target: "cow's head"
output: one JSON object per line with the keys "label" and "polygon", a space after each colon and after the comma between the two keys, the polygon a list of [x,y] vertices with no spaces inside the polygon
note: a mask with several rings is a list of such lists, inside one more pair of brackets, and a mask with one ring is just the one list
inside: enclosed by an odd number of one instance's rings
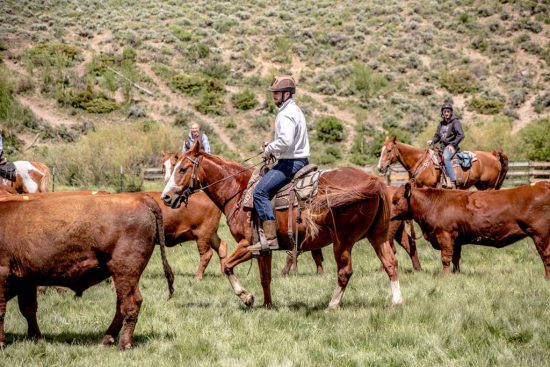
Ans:
{"label": "cow's head", "polygon": [[197,141],[192,148],[182,155],[179,158],[175,163],[171,174],[161,195],[161,198],[165,204],[173,208],[178,208],[181,204],[181,202],[187,203],[188,196],[200,188],[199,167],[202,156],[199,143]]}
{"label": "cow's head", "polygon": [[396,162],[398,158],[399,154],[397,143],[397,138],[394,136],[393,138],[387,137],[386,138],[383,145],[381,149],[379,161],[377,167],[378,171],[382,174],[385,174],[387,170],[391,164]]}
{"label": "cow's head", "polygon": [[403,220],[412,219],[411,203],[412,189],[411,183],[407,182],[406,184],[399,187],[394,194],[392,198],[391,215],[391,220]]}
{"label": "cow's head", "polygon": [[178,152],[164,152],[163,150],[162,155],[161,164],[162,172],[164,176],[164,182],[166,183],[169,179],[172,173],[174,167],[179,158]]}

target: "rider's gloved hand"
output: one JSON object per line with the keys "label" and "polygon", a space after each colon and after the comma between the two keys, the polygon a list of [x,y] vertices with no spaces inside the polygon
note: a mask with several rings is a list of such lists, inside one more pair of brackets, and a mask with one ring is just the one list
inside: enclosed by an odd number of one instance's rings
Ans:
{"label": "rider's gloved hand", "polygon": [[266,152],[265,149],[261,156],[263,160],[267,161],[273,158],[273,154],[269,152]]}
{"label": "rider's gloved hand", "polygon": [[433,141],[432,140],[428,140],[427,143],[428,147],[429,146],[433,144]]}

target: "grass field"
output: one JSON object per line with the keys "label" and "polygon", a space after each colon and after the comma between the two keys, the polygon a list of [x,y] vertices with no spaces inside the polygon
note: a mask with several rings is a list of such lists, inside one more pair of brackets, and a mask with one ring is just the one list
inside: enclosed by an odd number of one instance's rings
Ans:
{"label": "grass field", "polygon": [[[325,275],[317,276],[308,253],[300,259],[300,275],[282,278],[278,275],[284,263],[284,252],[274,255],[275,274],[273,283],[274,309],[264,309],[256,262],[249,271],[249,263],[239,266],[236,271],[244,286],[256,296],[256,306],[247,310],[233,294],[227,281],[219,272],[219,261],[213,258],[202,283],[195,282],[194,274],[198,260],[194,242],[168,250],[169,259],[176,275],[174,298],[169,300],[158,251],[154,255],[142,278],[141,287],[144,300],[134,337],[134,349],[121,354],[115,347],[103,348],[98,344],[114,313],[115,297],[111,284],[106,282],[90,289],[80,298],[50,290],[39,296],[39,323],[45,339],[38,342],[26,341],[26,324],[14,300],[8,303],[6,322],[8,345],[0,354],[0,365],[9,366],[170,366],[175,365],[220,366],[366,366],[541,366],[550,364],[550,282],[544,280],[542,263],[530,239],[500,250],[468,245],[463,252],[462,273],[444,278],[440,274],[439,253],[420,240],[419,250],[424,271],[415,273],[403,251],[399,251],[401,283],[405,304],[400,307],[391,307],[389,283],[386,274],[377,271],[379,264],[370,245],[363,241],[355,246],[353,275],[340,310],[326,313],[325,309],[336,283],[335,267],[330,248],[325,249]],[[224,225],[220,231],[223,238],[230,239],[227,229]]]}

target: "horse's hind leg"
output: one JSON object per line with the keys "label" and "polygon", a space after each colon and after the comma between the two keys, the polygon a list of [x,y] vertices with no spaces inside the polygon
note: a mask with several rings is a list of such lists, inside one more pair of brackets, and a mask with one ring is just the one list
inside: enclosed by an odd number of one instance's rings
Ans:
{"label": "horse's hind leg", "polygon": [[452,256],[452,263],[453,265],[452,269],[453,273],[460,273],[460,263],[462,246],[458,244],[455,243],[454,248],[454,250]]}
{"label": "horse's hind leg", "polygon": [[272,278],[271,276],[272,256],[273,254],[269,253],[264,255],[259,256],[258,263],[260,274],[261,283],[264,295],[264,301],[263,305],[267,307],[272,307],[272,302],[270,286]]}
{"label": "horse's hind leg", "polygon": [[333,250],[337,268],[337,273],[338,279],[337,286],[328,305],[327,309],[331,310],[339,307],[342,298],[349,281],[353,273],[352,267],[351,254],[352,245],[344,245],[344,243],[336,238],[333,238]]}
{"label": "horse's hind leg", "polygon": [[242,240],[232,254],[227,258],[222,260],[222,268],[224,273],[227,277],[234,292],[243,302],[246,306],[251,307],[254,303],[254,296],[249,292],[243,288],[238,279],[233,272],[233,268],[237,265],[245,261],[250,260],[253,256],[251,252],[247,248],[249,242],[245,240]]}
{"label": "horse's hind leg", "polygon": [[391,290],[392,294],[392,302],[395,306],[403,303],[403,299],[401,294],[398,274],[397,267],[397,262],[396,258],[388,241],[377,243],[370,239],[369,240],[372,245],[384,268],[390,279]]}

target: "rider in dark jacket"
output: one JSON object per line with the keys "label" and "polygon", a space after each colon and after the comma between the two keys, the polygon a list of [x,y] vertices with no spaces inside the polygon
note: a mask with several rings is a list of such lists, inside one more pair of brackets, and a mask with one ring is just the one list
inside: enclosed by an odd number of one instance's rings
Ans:
{"label": "rider in dark jacket", "polygon": [[441,106],[441,114],[442,118],[432,139],[427,142],[428,146],[440,142],[443,147],[443,162],[447,173],[451,181],[451,188],[456,189],[456,177],[453,170],[452,159],[459,149],[459,143],[464,139],[464,133],[460,122],[453,114],[453,109],[451,104],[446,102]]}

